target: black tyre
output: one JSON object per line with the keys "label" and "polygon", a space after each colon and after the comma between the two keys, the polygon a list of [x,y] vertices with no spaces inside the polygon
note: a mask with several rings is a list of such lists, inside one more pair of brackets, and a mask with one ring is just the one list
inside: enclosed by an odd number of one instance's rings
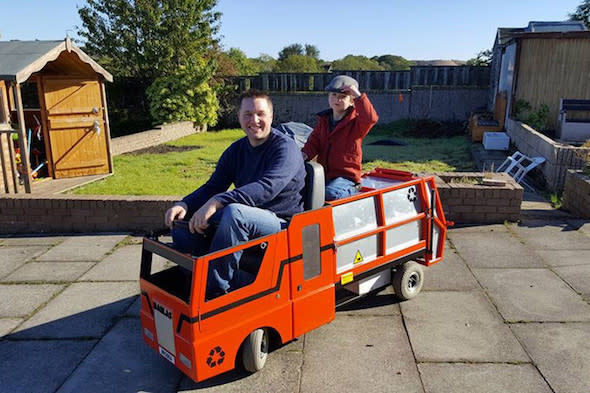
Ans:
{"label": "black tyre", "polygon": [[398,267],[396,271],[393,272],[392,283],[393,288],[396,295],[400,300],[408,300],[413,298],[419,294],[422,288],[424,280],[424,272],[421,265],[413,261],[409,261]]}
{"label": "black tyre", "polygon": [[269,349],[269,337],[266,329],[256,329],[245,339],[242,356],[242,362],[245,369],[251,372],[256,372],[262,369],[265,365]]}

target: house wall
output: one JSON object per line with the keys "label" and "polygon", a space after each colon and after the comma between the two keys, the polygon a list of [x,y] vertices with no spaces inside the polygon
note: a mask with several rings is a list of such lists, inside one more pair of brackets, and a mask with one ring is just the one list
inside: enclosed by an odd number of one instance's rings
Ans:
{"label": "house wall", "polygon": [[[548,127],[556,130],[560,98],[573,99],[590,99],[590,38],[586,37],[577,38],[529,38],[519,40],[520,51],[515,99],[527,100],[535,111],[542,104],[546,104],[550,108]],[[577,116],[590,117],[590,114],[577,114]]]}

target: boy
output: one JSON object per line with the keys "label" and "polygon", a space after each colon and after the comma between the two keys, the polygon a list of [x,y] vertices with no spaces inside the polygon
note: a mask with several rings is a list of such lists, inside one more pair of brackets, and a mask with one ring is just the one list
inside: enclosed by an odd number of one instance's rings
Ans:
{"label": "boy", "polygon": [[302,155],[304,160],[312,159],[317,156],[317,160],[324,168],[326,176],[326,200],[332,200],[342,198],[354,194],[360,184],[362,156],[362,140],[378,120],[378,116],[366,94],[361,94],[358,88],[358,82],[349,76],[339,75],[332,79],[326,88],[329,93],[329,102],[330,108],[317,114],[318,118],[316,126],[302,149]]}

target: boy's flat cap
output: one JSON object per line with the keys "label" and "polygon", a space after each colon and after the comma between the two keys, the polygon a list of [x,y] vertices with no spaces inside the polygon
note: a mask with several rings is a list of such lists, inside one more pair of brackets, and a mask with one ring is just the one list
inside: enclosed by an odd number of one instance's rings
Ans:
{"label": "boy's flat cap", "polygon": [[338,75],[332,79],[325,89],[327,91],[334,92],[341,93],[344,86],[352,86],[358,88],[358,82],[353,78],[349,76],[343,75]]}

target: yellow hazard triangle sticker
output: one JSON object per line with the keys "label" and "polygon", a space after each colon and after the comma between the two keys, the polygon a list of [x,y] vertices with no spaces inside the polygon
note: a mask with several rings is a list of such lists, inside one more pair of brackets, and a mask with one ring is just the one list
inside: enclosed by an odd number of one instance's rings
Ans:
{"label": "yellow hazard triangle sticker", "polygon": [[363,262],[363,257],[359,250],[357,250],[353,264],[355,264]]}

